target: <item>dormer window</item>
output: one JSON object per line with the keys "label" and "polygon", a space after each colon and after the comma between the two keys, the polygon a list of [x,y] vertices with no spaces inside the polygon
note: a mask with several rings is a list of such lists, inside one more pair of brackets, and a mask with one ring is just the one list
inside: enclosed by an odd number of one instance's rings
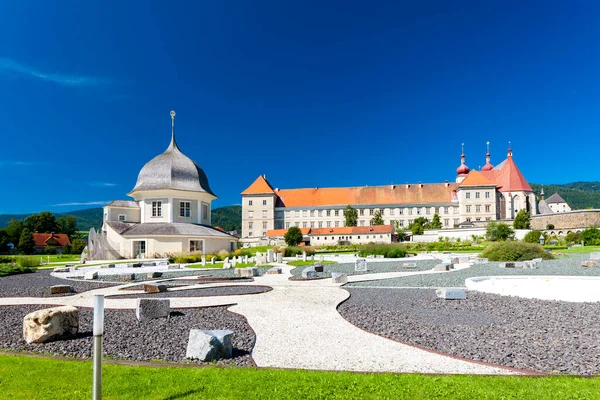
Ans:
{"label": "dormer window", "polygon": [[153,201],[152,204],[152,217],[162,217],[162,201]]}
{"label": "dormer window", "polygon": [[127,221],[126,220],[126,215],[124,214],[118,214],[118,221],[123,222]]}

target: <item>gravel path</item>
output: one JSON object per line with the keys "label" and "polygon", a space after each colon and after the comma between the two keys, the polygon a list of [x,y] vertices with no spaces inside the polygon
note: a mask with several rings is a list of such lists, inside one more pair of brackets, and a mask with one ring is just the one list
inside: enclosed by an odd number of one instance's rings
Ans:
{"label": "gravel path", "polygon": [[228,296],[239,295],[256,294],[269,292],[273,288],[266,286],[222,286],[218,287],[204,288],[171,291],[160,293],[145,293],[127,294],[112,296],[108,296],[113,299],[150,298],[160,298],[183,297],[198,297],[221,296]]}
{"label": "gravel path", "polygon": [[555,275],[578,276],[600,276],[600,268],[584,268],[580,266],[582,258],[567,258],[569,259],[551,260],[540,263],[538,269],[503,268],[499,267],[500,263],[476,264],[469,268],[438,274],[418,275],[374,281],[350,283],[349,286],[374,286],[397,287],[446,287],[455,286],[464,287],[466,278],[485,276],[522,275]]}
{"label": "gravel path", "polygon": [[[229,360],[220,360],[218,364],[246,366],[253,365],[250,355],[255,339],[254,334],[243,317],[227,311],[227,307],[211,307],[211,308],[175,310],[170,319],[157,319],[147,323],[138,323],[134,310],[106,310],[105,316],[104,357],[137,361],[162,360],[172,362],[192,362],[184,359],[190,330],[194,328],[205,329],[229,329],[233,331],[233,358]],[[80,358],[89,358],[92,354],[92,343],[93,339],[91,335],[93,315],[93,309],[79,308],[79,335],[76,339],[59,341],[42,344],[28,344],[22,339],[23,317],[30,312],[47,307],[41,306],[2,306],[0,310],[0,318],[3,322],[0,326],[0,349],[12,351],[24,351]]]}
{"label": "gravel path", "polygon": [[[116,269],[103,269],[98,271],[99,275],[97,281],[112,282],[122,284],[128,282],[121,282],[119,279],[121,275],[128,274],[135,274],[135,278],[132,282],[141,282],[160,279],[170,279],[184,277],[201,276],[209,278],[223,278],[240,277],[234,273],[235,268],[227,269],[210,269],[204,270],[194,269],[160,270],[157,267],[153,272],[161,272],[162,274],[160,278],[147,278],[148,272],[139,272],[138,269],[129,269],[125,272],[124,270],[115,268]],[[85,269],[81,269],[77,271],[82,273],[70,277],[73,279],[83,280],[85,273],[89,271]],[[260,276],[264,274],[268,268],[261,268],[258,269]]]}
{"label": "gravel path", "polygon": [[77,294],[90,290],[107,287],[115,286],[116,284],[92,282],[81,282],[58,278],[54,277],[50,275],[50,270],[40,270],[33,273],[20,274],[0,277],[0,297],[6,298],[9,297],[50,297],[69,296],[69,294],[53,295],[50,294],[50,287],[56,285],[71,285]]}
{"label": "gravel path", "polygon": [[[377,273],[396,272],[408,272],[423,271],[432,269],[439,261],[428,260],[426,261],[420,261],[404,260],[400,261],[388,261],[370,262],[373,260],[368,260],[368,271],[364,272],[355,272],[355,263],[324,264],[324,273],[317,273],[317,278],[330,278],[332,272],[340,272],[349,275],[361,275]],[[309,266],[306,266],[293,268],[291,272],[293,277],[292,279],[302,279],[302,271]],[[405,263],[410,263],[412,262],[416,263],[416,269],[403,269],[402,266]]]}
{"label": "gravel path", "polygon": [[591,375],[600,373],[600,303],[574,303],[517,298],[469,291],[467,300],[446,301],[437,298],[433,289],[347,288],[351,294],[350,299],[338,307],[340,314],[350,322],[365,330],[403,342],[478,361],[483,361],[516,368],[533,370],[541,372]]}

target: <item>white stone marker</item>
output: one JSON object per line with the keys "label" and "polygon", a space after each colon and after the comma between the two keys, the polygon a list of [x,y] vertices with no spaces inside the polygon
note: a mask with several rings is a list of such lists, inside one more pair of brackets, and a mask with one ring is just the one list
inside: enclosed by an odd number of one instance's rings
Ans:
{"label": "white stone marker", "polygon": [[303,251],[302,255],[302,259],[305,263],[307,260],[307,256],[305,251]]}
{"label": "white stone marker", "polygon": [[270,248],[267,252],[267,263],[271,263],[275,261],[274,256],[274,251],[271,249]]}
{"label": "white stone marker", "polygon": [[277,253],[277,263],[282,263],[283,261],[283,254],[281,253]]}
{"label": "white stone marker", "polygon": [[355,262],[355,272],[363,272],[368,271],[367,262],[367,260],[365,259],[357,259]]}
{"label": "white stone marker", "polygon": [[207,256],[203,255],[202,254],[201,259],[202,266],[206,266],[206,257]]}

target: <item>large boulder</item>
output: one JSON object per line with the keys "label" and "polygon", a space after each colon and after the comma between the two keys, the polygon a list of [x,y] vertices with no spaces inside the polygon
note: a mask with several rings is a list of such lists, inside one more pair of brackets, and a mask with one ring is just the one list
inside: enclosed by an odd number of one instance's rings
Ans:
{"label": "large boulder", "polygon": [[69,285],[55,285],[50,287],[50,293],[53,294],[65,294],[74,292],[73,288]]}
{"label": "large boulder", "polygon": [[43,343],[55,340],[67,338],[75,336],[78,331],[78,309],[72,306],[63,306],[39,310],[26,315],[24,318],[23,331],[24,340],[28,343]]}
{"label": "large boulder", "polygon": [[332,272],[331,276],[332,278],[332,282],[342,284],[347,283],[347,275],[343,273],[337,272]]}
{"label": "large boulder", "polygon": [[231,341],[232,331],[228,330],[208,330],[192,329],[190,332],[187,350],[186,353],[186,358],[191,359],[196,359],[202,361],[214,361],[223,358],[231,358],[233,347]]}
{"label": "large boulder", "polygon": [[308,267],[302,270],[302,278],[305,279],[312,279],[317,278],[317,274],[315,269],[312,267]]}
{"label": "large boulder", "polygon": [[170,316],[170,299],[155,299],[141,298],[137,300],[136,316],[139,321],[143,321],[153,319],[168,317]]}
{"label": "large boulder", "polygon": [[282,268],[278,267],[273,267],[269,269],[266,272],[267,275],[274,275],[281,274],[282,272]]}

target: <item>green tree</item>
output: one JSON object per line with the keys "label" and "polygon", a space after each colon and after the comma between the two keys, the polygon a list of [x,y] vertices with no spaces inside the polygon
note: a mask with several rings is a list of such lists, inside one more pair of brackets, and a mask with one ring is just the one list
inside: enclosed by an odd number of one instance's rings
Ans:
{"label": "green tree", "polygon": [[371,224],[372,225],[384,225],[384,221],[382,215],[381,210],[377,210],[376,212],[375,210],[374,217],[370,220]]}
{"label": "green tree", "polygon": [[35,247],[35,242],[32,233],[29,229],[25,228],[21,231],[21,236],[18,244],[18,248],[22,253],[27,254],[33,254]]}
{"label": "green tree", "polygon": [[8,235],[5,230],[6,229],[0,229],[0,254],[5,253],[9,251],[8,244],[9,243]]}
{"label": "green tree", "polygon": [[22,231],[24,227],[23,221],[17,220],[13,218],[4,230],[7,233],[8,243],[12,243],[15,247],[18,245],[21,235]]}
{"label": "green tree", "polygon": [[530,229],[530,214],[524,208],[517,213],[513,222],[513,227],[516,229]]}
{"label": "green tree", "polygon": [[491,241],[503,241],[508,239],[514,237],[514,231],[508,224],[495,222],[496,221],[492,221],[487,224],[486,231],[486,238]]}
{"label": "green tree", "polygon": [[398,221],[394,221],[395,232],[398,237],[398,239],[403,242],[407,235],[407,231],[402,227],[400,226]]}
{"label": "green tree", "polygon": [[567,244],[580,243],[581,241],[581,233],[579,232],[569,232],[565,237],[565,241]]}
{"label": "green tree", "polygon": [[442,225],[439,214],[435,213],[431,222],[429,222],[428,227],[430,229],[441,229],[442,227]]}
{"label": "green tree", "polygon": [[297,226],[293,226],[288,229],[284,236],[285,243],[289,246],[297,246],[301,241],[302,243],[303,236],[301,231],[300,228],[296,227]]}
{"label": "green tree", "polygon": [[86,245],[84,241],[80,239],[75,239],[72,241],[71,248],[71,254],[75,254],[77,255],[82,253]]}
{"label": "green tree", "polygon": [[540,236],[543,235],[544,239],[545,240],[549,239],[548,238],[547,234],[540,232],[542,231],[532,230],[525,235],[522,242],[539,244],[540,242]]}
{"label": "green tree", "polygon": [[583,230],[580,235],[580,239],[584,241],[584,245],[599,245],[600,243],[600,230],[594,227],[592,227]]}
{"label": "green tree", "polygon": [[77,222],[76,217],[72,216],[73,215],[69,215],[64,217],[59,218],[57,222],[57,229],[58,233],[66,234],[70,237],[77,232]]}
{"label": "green tree", "polygon": [[347,205],[345,212],[344,210],[345,222],[345,226],[349,227],[353,227],[358,225],[358,211],[350,205]]}
{"label": "green tree", "polygon": [[24,226],[32,232],[46,233],[57,232],[58,228],[54,214],[47,211],[45,211],[38,214],[34,214],[27,217],[24,222]]}
{"label": "green tree", "polygon": [[414,220],[413,221],[408,227],[414,235],[420,235],[424,234],[424,231],[427,226],[428,228],[429,221],[424,217],[419,217]]}

